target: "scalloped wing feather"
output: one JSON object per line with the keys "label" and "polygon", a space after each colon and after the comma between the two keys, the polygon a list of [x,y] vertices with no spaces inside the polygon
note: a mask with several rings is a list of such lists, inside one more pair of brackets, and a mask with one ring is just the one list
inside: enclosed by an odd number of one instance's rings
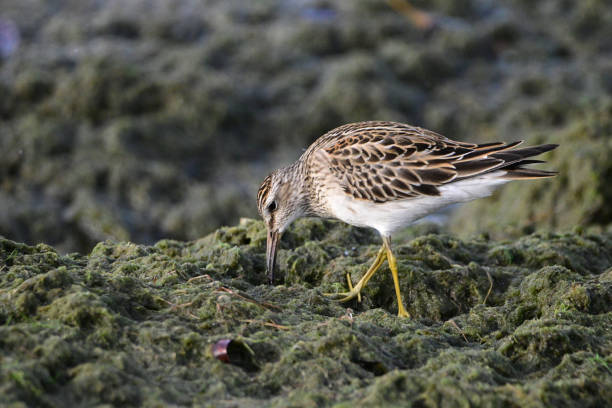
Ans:
{"label": "scalloped wing feather", "polygon": [[361,122],[336,128],[315,141],[304,155],[311,156],[314,151],[323,151],[327,156],[331,172],[337,179],[345,192],[355,198],[380,203],[423,196],[440,196],[439,186],[498,170],[507,170],[504,174],[506,179],[549,177],[555,173],[524,169],[520,165],[533,163],[524,159],[552,149],[557,145],[543,145],[513,150],[521,141],[507,144],[500,142],[477,144],[458,142],[424,129],[394,122]]}

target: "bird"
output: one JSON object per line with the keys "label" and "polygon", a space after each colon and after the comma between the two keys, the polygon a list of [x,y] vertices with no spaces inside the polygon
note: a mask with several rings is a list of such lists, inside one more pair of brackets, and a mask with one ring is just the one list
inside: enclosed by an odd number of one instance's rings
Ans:
{"label": "bird", "polygon": [[382,238],[382,245],[370,267],[355,286],[348,276],[349,292],[339,293],[342,302],[361,297],[362,290],[386,259],[392,275],[398,307],[398,317],[411,317],[401,299],[397,262],[390,245],[392,234],[419,219],[446,206],[488,196],[497,188],[510,181],[554,177],[558,172],[527,168],[526,165],[544,163],[530,158],[554,149],[559,145],[547,144],[518,148],[522,141],[475,144],[452,140],[430,130],[402,123],[386,121],[366,121],[343,125],[327,132],[314,141],[294,163],[271,172],[263,181],[257,193],[257,209],[267,228],[266,266],[269,283],[273,284],[277,250],[282,234],[293,221],[301,217],[318,217],[339,220],[358,227],[368,227],[377,230]]}

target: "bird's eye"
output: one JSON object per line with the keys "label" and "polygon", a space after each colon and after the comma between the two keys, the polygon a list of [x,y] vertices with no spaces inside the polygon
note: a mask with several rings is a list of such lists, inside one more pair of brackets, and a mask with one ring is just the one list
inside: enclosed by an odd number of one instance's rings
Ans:
{"label": "bird's eye", "polygon": [[277,209],[277,205],[276,201],[272,201],[268,206],[267,209],[269,213],[273,212]]}

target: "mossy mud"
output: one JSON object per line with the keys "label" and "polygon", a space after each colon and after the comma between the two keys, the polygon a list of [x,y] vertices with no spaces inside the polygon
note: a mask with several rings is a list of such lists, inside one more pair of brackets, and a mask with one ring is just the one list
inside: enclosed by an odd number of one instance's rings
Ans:
{"label": "mossy mud", "polygon": [[[37,0],[1,0],[0,27],[15,26],[18,46],[10,55],[1,53],[10,36],[3,31],[0,41],[0,234],[20,242],[51,244],[61,252],[89,252],[97,242],[109,239],[151,244],[163,238],[194,241],[220,226],[236,224],[241,216],[257,216],[253,198],[259,184],[271,170],[294,161],[305,147],[326,131],[346,123],[365,120],[395,120],[428,128],[457,140],[480,142],[525,140],[529,143],[560,143],[549,168],[562,172],[552,188],[548,181],[513,187],[505,196],[491,217],[482,217],[481,207],[470,207],[477,219],[463,215],[454,232],[484,228],[492,233],[532,230],[537,226],[566,229],[578,224],[607,227],[612,221],[608,203],[612,201],[610,123],[604,119],[612,105],[612,3],[608,0],[411,0],[407,2],[427,14],[434,24],[425,30],[397,9],[404,1],[240,0],[129,1]],[[514,196],[534,207],[517,205]]]}
{"label": "mossy mud", "polygon": [[[265,230],[261,222],[245,219],[238,226],[223,228],[200,240],[189,242],[163,240],[152,246],[107,242],[99,243],[89,255],[61,255],[48,245],[29,246],[0,239],[0,404],[7,406],[65,406],[107,404],[130,406],[192,405],[201,406],[372,406],[410,404],[421,406],[603,406],[612,399],[612,233],[536,234],[505,242],[478,239],[469,241],[435,233],[414,236],[394,242],[405,303],[413,319],[399,319],[390,273],[385,265],[364,290],[362,302],[337,303],[323,293],[346,290],[346,272],[357,282],[381,244],[375,233],[324,220],[300,220],[287,232],[281,244],[277,285],[268,286],[265,275]],[[230,365],[212,357],[211,346],[221,339],[234,339]]]}

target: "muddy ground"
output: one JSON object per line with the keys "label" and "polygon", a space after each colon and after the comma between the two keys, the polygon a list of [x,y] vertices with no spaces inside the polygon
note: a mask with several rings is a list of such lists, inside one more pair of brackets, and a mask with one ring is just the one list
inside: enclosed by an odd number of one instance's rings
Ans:
{"label": "muddy ground", "polygon": [[[0,7],[0,403],[10,407],[120,406],[406,406],[604,406],[612,400],[612,115],[612,8],[607,0],[459,0],[410,1],[426,16],[416,20],[399,1],[240,0],[29,1],[5,0]],[[509,184],[492,197],[456,209],[448,226],[418,225],[394,237],[402,290],[411,319],[399,319],[391,277],[386,265],[368,283],[361,302],[340,303],[324,294],[346,291],[346,272],[355,284],[373,259],[381,242],[375,233],[325,220],[300,220],[282,237],[276,285],[268,286],[265,274],[265,229],[255,218],[255,190],[268,171],[294,160],[309,143],[329,129],[348,122],[374,119],[401,121],[430,128],[455,139],[482,142],[496,140],[561,144],[544,157],[559,174],[555,179]],[[230,339],[225,362],[214,357],[212,346]]]}
{"label": "muddy ground", "polygon": [[[339,303],[323,294],[346,290],[346,272],[355,283],[375,255],[380,242],[374,233],[330,221],[301,220],[284,236],[279,256],[280,271],[275,286],[265,284],[265,230],[261,222],[245,219],[238,226],[223,228],[199,240],[188,242],[164,240],[152,246],[104,242],[97,244],[89,255],[61,255],[47,245],[28,246],[7,240],[0,240],[0,402],[10,407],[95,405],[150,406],[181,405],[228,407],[259,406],[297,407],[406,405],[429,406],[500,406],[523,407],[566,406],[603,406],[612,399],[612,235],[605,233],[532,234],[513,241],[461,240],[449,235],[412,230],[394,243],[400,272],[401,287],[411,319],[399,318],[389,270],[385,265],[364,290],[362,302]],[[234,340],[228,350],[230,364],[214,358],[210,347],[222,339]]]}
{"label": "muddy ground", "polygon": [[[569,1],[563,0],[416,0],[409,3],[428,14],[429,25],[406,16],[402,0],[327,1],[323,0],[186,0],[171,3],[164,0],[103,1],[59,0],[3,0],[0,13],[0,234],[19,242],[51,244],[63,252],[88,252],[100,241],[110,239],[150,244],[165,238],[194,241],[222,225],[235,225],[242,216],[256,217],[254,198],[258,185],[270,170],[295,160],[306,146],[327,130],[349,122],[365,120],[394,120],[422,126],[456,139],[481,142],[524,139],[529,143],[560,143],[562,147],[548,156],[562,175],[553,181],[509,188],[501,200],[485,202],[496,209],[477,221],[458,222],[452,232],[486,231],[499,237],[516,236],[535,230],[571,229],[576,225],[606,226],[612,222],[610,177],[612,94],[612,8],[608,0]],[[465,207],[470,214],[484,215],[481,207]]]}

